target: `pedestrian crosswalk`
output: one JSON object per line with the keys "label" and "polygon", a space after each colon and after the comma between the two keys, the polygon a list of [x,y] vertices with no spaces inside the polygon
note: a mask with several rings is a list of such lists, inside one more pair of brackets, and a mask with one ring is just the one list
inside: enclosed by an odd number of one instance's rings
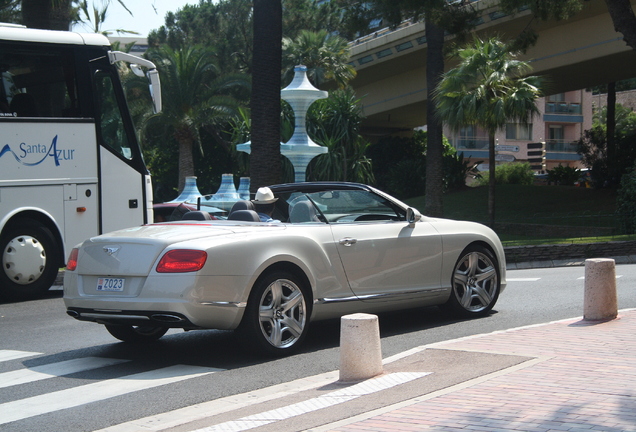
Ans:
{"label": "pedestrian crosswalk", "polygon": [[29,369],[23,369],[2,373],[0,373],[0,389],[3,388],[37,381],[58,376],[70,375],[71,374],[127,362],[129,360],[114,359],[94,357],[84,357],[41,366],[37,366]]}
{"label": "pedestrian crosswalk", "polygon": [[41,353],[12,350],[0,350],[0,362],[8,361],[37,355],[41,354]]}
{"label": "pedestrian crosswalk", "polygon": [[[39,415],[75,407],[123,395],[214,373],[224,369],[186,365],[175,365],[158,369],[95,382],[66,389],[11,401],[0,404],[0,426]],[[130,360],[96,357],[83,357],[39,366],[0,373],[0,393],[15,386],[80,372],[102,368],[128,362]],[[0,350],[0,362],[9,361],[38,355],[42,353],[8,350]]]}
{"label": "pedestrian crosswalk", "polygon": [[[108,426],[102,431],[117,432],[136,432],[140,430],[157,431],[210,417],[249,406],[258,406],[253,415],[243,415],[234,420],[218,422],[196,432],[245,431],[329,408],[360,397],[377,393],[426,376],[431,372],[394,372],[338,389],[287,405],[282,404],[274,409],[261,409],[273,400],[322,387],[337,380],[337,371],[300,379],[241,394],[234,395],[131,421]],[[20,368],[0,373],[0,400],[7,401],[0,404],[0,430],[4,430],[4,424],[12,431],[23,431],[20,421],[26,421],[37,416],[54,413],[124,395],[215,373],[224,369],[187,365],[175,365],[109,379],[104,379],[73,387],[51,391],[28,397],[21,397],[11,400],[11,390],[21,385],[117,365],[125,365],[133,360],[99,357],[82,357],[26,368]],[[18,351],[0,350],[0,363],[41,355],[41,353]]]}

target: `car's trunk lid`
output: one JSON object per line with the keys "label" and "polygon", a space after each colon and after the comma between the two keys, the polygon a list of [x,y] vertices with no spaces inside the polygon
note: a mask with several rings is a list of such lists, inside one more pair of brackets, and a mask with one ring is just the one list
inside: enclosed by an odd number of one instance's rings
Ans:
{"label": "car's trunk lid", "polygon": [[160,254],[170,245],[189,240],[228,235],[236,232],[238,227],[225,227],[208,224],[194,224],[156,224],[130,228],[106,234],[86,240],[83,244],[78,259],[78,273],[82,275],[98,275],[102,276],[117,275],[142,276],[148,275]]}

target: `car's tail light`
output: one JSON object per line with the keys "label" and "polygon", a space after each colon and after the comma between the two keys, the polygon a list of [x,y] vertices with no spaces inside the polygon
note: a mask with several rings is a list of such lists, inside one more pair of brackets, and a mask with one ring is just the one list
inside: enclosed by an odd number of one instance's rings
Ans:
{"label": "car's tail light", "polygon": [[156,271],[160,273],[173,273],[192,272],[200,270],[204,265],[207,258],[207,254],[205,251],[197,250],[176,249],[168,252],[163,256],[157,266]]}
{"label": "car's tail light", "polygon": [[73,248],[70,254],[68,261],[67,260],[66,270],[71,271],[72,271],[76,270],[79,250],[78,248]]}

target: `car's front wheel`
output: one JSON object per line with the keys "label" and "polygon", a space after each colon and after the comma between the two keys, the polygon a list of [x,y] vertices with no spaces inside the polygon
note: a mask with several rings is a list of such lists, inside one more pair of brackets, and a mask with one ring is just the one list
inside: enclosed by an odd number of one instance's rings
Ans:
{"label": "car's front wheel", "polygon": [[487,314],[494,306],[498,298],[500,289],[500,280],[498,262],[495,256],[488,248],[478,245],[471,245],[462,252],[454,268],[452,278],[452,292],[447,304],[450,309],[463,316],[479,316]]}
{"label": "car's front wheel", "polygon": [[126,342],[132,342],[136,343],[151,342],[157,340],[163,336],[169,329],[165,327],[145,326],[119,325],[105,325],[106,329],[111,335],[120,340]]}
{"label": "car's front wheel", "polygon": [[240,328],[243,340],[248,348],[256,349],[269,355],[278,356],[287,355],[296,350],[307,333],[310,308],[307,293],[303,283],[295,276],[289,273],[277,271],[264,276],[256,284],[250,296]]}

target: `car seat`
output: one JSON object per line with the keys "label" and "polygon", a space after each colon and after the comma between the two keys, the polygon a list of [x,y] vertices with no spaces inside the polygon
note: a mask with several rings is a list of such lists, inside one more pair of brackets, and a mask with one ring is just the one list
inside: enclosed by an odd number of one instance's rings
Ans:
{"label": "car seat", "polygon": [[314,222],[321,222],[317,215],[316,210],[314,206],[311,202],[307,201],[299,201],[292,207],[289,218],[291,223]]}

